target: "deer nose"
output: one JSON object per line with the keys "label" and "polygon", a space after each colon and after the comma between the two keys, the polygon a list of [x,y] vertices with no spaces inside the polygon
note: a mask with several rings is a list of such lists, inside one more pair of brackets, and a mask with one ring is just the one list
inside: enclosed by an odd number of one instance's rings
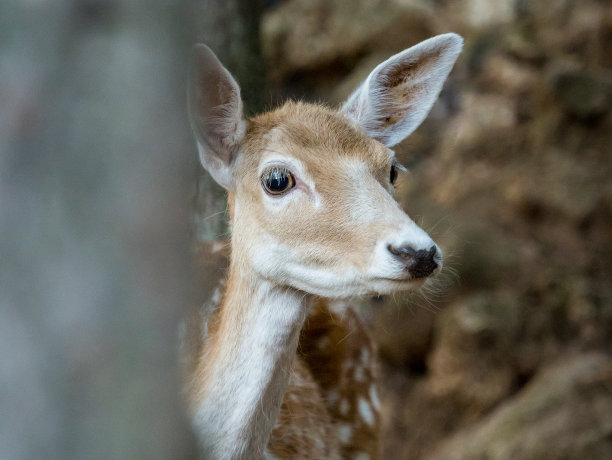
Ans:
{"label": "deer nose", "polygon": [[408,245],[403,245],[398,247],[388,244],[387,248],[392,255],[404,264],[404,268],[408,271],[412,278],[422,278],[430,276],[439,265],[438,262],[441,257],[438,249],[435,244],[428,250],[423,249],[417,250]]}

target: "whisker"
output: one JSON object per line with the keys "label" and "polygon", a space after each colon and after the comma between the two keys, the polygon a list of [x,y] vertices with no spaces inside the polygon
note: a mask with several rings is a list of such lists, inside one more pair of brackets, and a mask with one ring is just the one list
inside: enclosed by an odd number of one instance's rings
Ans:
{"label": "whisker", "polygon": [[199,220],[202,221],[202,222],[212,218],[219,215],[228,213],[227,212],[227,207],[226,209],[209,215]]}

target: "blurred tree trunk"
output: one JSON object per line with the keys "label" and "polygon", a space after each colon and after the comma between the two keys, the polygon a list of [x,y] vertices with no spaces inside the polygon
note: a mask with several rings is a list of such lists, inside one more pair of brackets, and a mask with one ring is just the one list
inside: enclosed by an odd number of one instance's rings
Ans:
{"label": "blurred tree trunk", "polygon": [[195,447],[182,407],[176,357],[178,321],[190,299],[189,224],[189,187],[194,153],[185,113],[184,88],[187,53],[192,32],[191,1],[183,1],[170,8],[165,1],[42,0],[27,2],[8,1],[0,4],[0,104],[0,330],[0,443],[3,459],[194,459]]}
{"label": "blurred tree trunk", "polygon": [[[236,79],[240,86],[247,116],[260,112],[264,109],[269,100],[269,94],[265,77],[265,69],[260,46],[259,34],[260,20],[263,9],[263,0],[206,0],[201,2],[198,16],[198,41],[208,44]],[[210,177],[206,172],[202,171],[198,179],[198,189],[196,199],[196,214],[195,221],[197,237],[208,241],[222,239],[227,233],[226,201],[224,192]]]}

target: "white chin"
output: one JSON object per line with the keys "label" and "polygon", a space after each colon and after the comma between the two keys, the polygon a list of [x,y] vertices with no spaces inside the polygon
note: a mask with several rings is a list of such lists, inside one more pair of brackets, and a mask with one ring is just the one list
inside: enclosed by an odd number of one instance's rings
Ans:
{"label": "white chin", "polygon": [[372,282],[373,290],[372,294],[379,295],[390,294],[396,292],[400,292],[413,291],[419,289],[425,281],[425,277],[420,279],[410,280],[400,280],[382,279]]}
{"label": "white chin", "polygon": [[401,280],[383,279],[351,281],[342,282],[337,284],[323,285],[307,282],[293,282],[293,287],[305,292],[327,298],[345,298],[354,296],[369,295],[382,295],[399,292],[413,291],[421,287],[425,279],[413,280]]}

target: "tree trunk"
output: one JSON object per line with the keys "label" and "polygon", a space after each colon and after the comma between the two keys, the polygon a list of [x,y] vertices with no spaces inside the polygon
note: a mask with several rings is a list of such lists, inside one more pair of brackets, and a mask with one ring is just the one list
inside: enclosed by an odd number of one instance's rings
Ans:
{"label": "tree trunk", "polygon": [[3,2],[0,11],[3,38],[0,42],[0,100],[3,108],[0,129],[0,383],[0,442],[3,459],[92,459],[194,459],[195,447],[182,406],[176,356],[178,322],[190,300],[189,239],[189,185],[195,160],[184,104],[186,61],[193,31],[188,0],[169,9],[164,1],[45,0],[33,2]]}

